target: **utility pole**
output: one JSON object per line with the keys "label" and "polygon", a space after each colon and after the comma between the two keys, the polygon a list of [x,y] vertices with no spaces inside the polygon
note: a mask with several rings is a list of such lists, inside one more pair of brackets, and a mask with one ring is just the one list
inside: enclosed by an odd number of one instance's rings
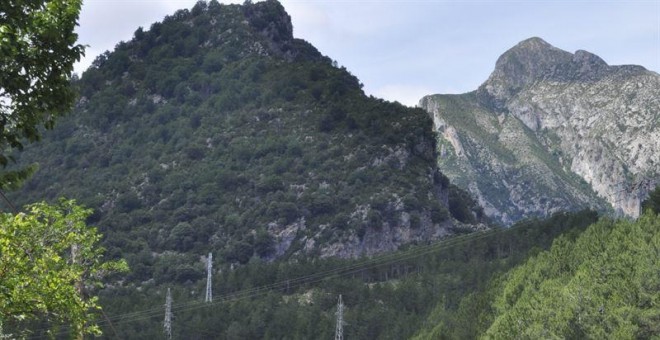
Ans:
{"label": "utility pole", "polygon": [[343,340],[343,324],[344,326],[343,315],[344,307],[342,299],[342,295],[340,294],[339,296],[336,315],[337,315],[336,327],[335,334],[335,340]]}
{"label": "utility pole", "polygon": [[205,302],[212,302],[212,255],[211,251],[208,255],[207,262],[207,282],[206,289]]}
{"label": "utility pole", "polygon": [[172,303],[172,299],[170,289],[169,287],[167,291],[165,309],[164,330],[168,339],[172,339],[172,330],[171,326],[172,316],[172,309],[171,311]]}

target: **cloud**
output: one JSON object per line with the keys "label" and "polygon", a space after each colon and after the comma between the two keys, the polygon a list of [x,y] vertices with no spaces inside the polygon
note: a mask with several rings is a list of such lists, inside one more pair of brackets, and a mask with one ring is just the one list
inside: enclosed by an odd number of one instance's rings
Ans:
{"label": "cloud", "polygon": [[402,104],[412,107],[416,106],[421,98],[426,95],[437,93],[428,87],[424,86],[405,84],[387,84],[372,91],[366,90],[367,94],[373,95],[374,97],[383,98],[392,101],[397,101]]}

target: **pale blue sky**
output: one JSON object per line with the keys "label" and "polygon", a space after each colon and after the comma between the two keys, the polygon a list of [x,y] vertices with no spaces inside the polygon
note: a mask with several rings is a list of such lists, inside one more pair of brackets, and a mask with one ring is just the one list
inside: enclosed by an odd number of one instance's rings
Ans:
{"label": "pale blue sky", "polygon": [[[521,40],[534,36],[540,37],[556,47],[572,52],[582,48],[598,55],[610,64],[638,64],[656,72],[660,72],[660,0],[639,1],[470,1],[406,0],[372,1],[284,1],[283,5],[292,18],[295,36],[309,41],[323,53],[344,66],[362,81],[368,94],[414,106],[423,95],[439,93],[461,93],[476,89],[490,74],[498,56]],[[113,48],[118,41],[130,39],[137,26],[146,27],[181,8],[191,8],[196,0],[86,0],[83,6],[79,28],[80,42],[89,45],[86,59],[76,68],[79,73],[100,53]]]}

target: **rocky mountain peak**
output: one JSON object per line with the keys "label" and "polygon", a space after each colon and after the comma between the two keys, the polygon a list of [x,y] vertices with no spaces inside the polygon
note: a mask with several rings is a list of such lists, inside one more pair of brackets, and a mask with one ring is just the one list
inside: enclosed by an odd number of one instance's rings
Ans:
{"label": "rocky mountain peak", "polygon": [[268,0],[256,3],[246,3],[243,7],[243,11],[246,18],[250,24],[260,35],[264,37],[269,44],[269,48],[279,54],[285,54],[290,51],[293,40],[293,27],[291,18],[286,12],[283,6],[277,0]]}
{"label": "rocky mountain peak", "polygon": [[605,61],[595,54],[582,50],[577,50],[574,54],[555,47],[538,37],[534,37],[522,41],[507,51],[497,60],[495,69],[488,79],[478,90],[479,96],[482,101],[499,110],[503,109],[506,102],[516,95],[522,89],[542,80],[548,80],[561,82],[584,81],[596,81],[612,73],[615,68],[608,65]]}
{"label": "rocky mountain peak", "polygon": [[[537,37],[533,37],[522,41],[517,44],[504,53],[496,62],[496,69],[500,68],[506,71],[525,71],[531,74],[541,74],[550,66],[565,63],[570,60],[571,54],[553,46],[542,39]],[[523,66],[521,68],[515,66]]]}
{"label": "rocky mountain peak", "polygon": [[594,54],[584,50],[577,50],[573,56],[573,62],[577,64],[592,66],[599,67],[608,67],[607,63],[600,57]]}
{"label": "rocky mountain peak", "polygon": [[[485,208],[486,213],[504,222],[538,212],[545,214],[554,210],[582,206],[607,208],[608,204],[617,212],[631,216],[639,215],[640,200],[657,182],[660,160],[656,151],[660,148],[660,100],[660,75],[637,65],[609,65],[595,54],[582,50],[570,53],[557,48],[538,38],[532,38],[521,42],[504,53],[497,61],[495,69],[487,80],[476,91],[460,96],[437,95],[426,98],[419,104],[433,115],[434,121],[441,122],[444,141],[440,142],[441,154],[451,156],[440,160],[442,171],[477,197]],[[525,183],[524,192],[511,183]]]}
{"label": "rocky mountain peak", "polygon": [[523,88],[546,75],[550,74],[560,66],[571,62],[573,58],[572,54],[557,48],[537,37],[533,37],[519,43],[499,57],[494,70],[488,79],[478,90],[480,97],[491,104],[494,108],[502,109],[506,101]]}
{"label": "rocky mountain peak", "polygon": [[606,63],[603,59],[596,55],[587,51],[581,50],[576,51],[570,64],[565,66],[564,80],[596,81],[606,76],[611,73],[613,68]]}

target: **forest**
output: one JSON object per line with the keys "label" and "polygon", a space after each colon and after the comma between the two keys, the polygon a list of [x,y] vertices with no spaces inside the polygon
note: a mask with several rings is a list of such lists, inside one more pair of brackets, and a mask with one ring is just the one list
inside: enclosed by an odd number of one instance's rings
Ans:
{"label": "forest", "polygon": [[[225,6],[213,0],[198,2],[191,10],[180,10],[147,28],[137,28],[132,39],[97,57],[92,66],[79,77],[71,75],[72,62],[82,54],[73,32],[81,2],[54,1],[52,7],[25,7],[24,15],[49,9],[66,18],[0,23],[0,37],[16,37],[12,24],[28,27],[66,22],[65,27],[35,29],[35,38],[53,39],[48,33],[64,29],[63,43],[69,59],[43,67],[44,72],[62,71],[50,77],[52,91],[35,96],[55,100],[51,103],[25,99],[29,113],[14,113],[2,106],[0,187],[10,208],[0,214],[0,334],[32,339],[104,338],[121,339],[165,338],[164,322],[174,339],[330,339],[335,335],[339,295],[344,303],[343,334],[349,339],[590,338],[650,338],[660,336],[660,240],[659,231],[660,188],[644,202],[644,212],[638,220],[616,219],[588,210],[561,212],[503,227],[490,222],[474,198],[451,183],[437,167],[436,136],[427,112],[365,95],[359,79],[304,41],[293,37],[290,17],[276,0]],[[11,81],[25,76],[13,62],[39,50],[17,44],[15,58],[2,57],[0,85],[19,100],[32,82]],[[213,254],[212,301],[204,301],[208,290],[207,254]],[[19,2],[12,0],[2,13],[16,9]],[[168,314],[165,305],[170,293],[172,300]],[[40,63],[25,69],[39,70]]]}
{"label": "forest", "polygon": [[[463,235],[438,243],[410,247],[395,253],[353,260],[331,258],[269,263],[256,259],[240,267],[223,266],[216,269],[213,278],[213,303],[204,302],[206,278],[175,285],[150,282],[139,287],[108,287],[98,293],[107,319],[99,315],[98,322],[107,338],[146,338],[163,336],[163,318],[167,288],[171,288],[173,300],[172,338],[200,338],[243,339],[247,338],[290,339],[330,338],[334,336],[337,298],[340,293],[346,306],[345,319],[345,337],[399,339],[411,337],[431,321],[438,322],[437,307],[452,315],[462,311],[464,301],[476,292],[485,291],[492,280],[550,247],[554,239],[561,235],[572,240],[600,218],[593,211],[557,214],[546,220],[529,220],[510,227]],[[456,329],[473,325],[468,312],[463,320],[452,320]]]}

